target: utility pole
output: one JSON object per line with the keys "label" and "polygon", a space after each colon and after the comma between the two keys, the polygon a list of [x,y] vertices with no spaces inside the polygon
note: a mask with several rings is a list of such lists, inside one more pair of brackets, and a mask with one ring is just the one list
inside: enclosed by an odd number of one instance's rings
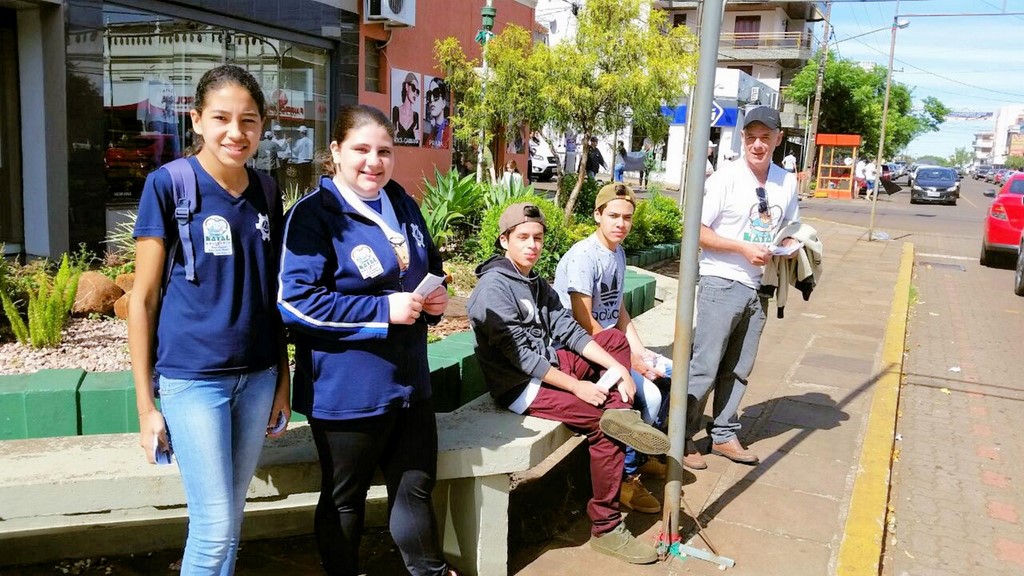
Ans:
{"label": "utility pole", "polygon": [[[808,138],[805,142],[805,152],[803,166],[803,170],[812,169],[816,152],[815,140],[817,133],[824,77],[827,62],[830,33],[830,18],[832,2],[827,0],[826,8],[823,43],[820,50],[813,109],[808,132]],[[810,179],[804,181],[803,187],[809,186]]]}

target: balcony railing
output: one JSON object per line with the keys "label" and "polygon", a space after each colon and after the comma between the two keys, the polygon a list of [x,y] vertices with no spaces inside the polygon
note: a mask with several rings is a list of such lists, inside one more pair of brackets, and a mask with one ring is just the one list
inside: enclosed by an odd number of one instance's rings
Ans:
{"label": "balcony railing", "polygon": [[810,48],[811,42],[811,34],[797,31],[798,32],[760,32],[748,33],[726,32],[720,35],[720,48],[754,49],[763,48]]}

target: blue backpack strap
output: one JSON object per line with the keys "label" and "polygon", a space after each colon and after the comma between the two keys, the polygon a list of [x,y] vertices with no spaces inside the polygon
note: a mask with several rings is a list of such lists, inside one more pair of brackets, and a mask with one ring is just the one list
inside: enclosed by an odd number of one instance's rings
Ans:
{"label": "blue backpack strap", "polygon": [[[186,158],[180,158],[161,166],[170,173],[173,185],[173,195],[175,207],[174,217],[178,227],[179,239],[182,249],[186,281],[196,282],[195,267],[195,254],[189,225],[197,205],[197,187],[196,174]],[[173,262],[173,251],[168,251],[168,272]],[[168,273],[165,282],[170,278]]]}

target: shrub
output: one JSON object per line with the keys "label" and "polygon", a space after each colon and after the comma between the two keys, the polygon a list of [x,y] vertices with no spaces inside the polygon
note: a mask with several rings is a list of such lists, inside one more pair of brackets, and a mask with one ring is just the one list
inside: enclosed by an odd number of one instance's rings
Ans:
{"label": "shrub", "polygon": [[484,214],[479,234],[479,244],[476,251],[476,259],[480,263],[501,250],[495,248],[495,240],[499,237],[498,221],[503,210],[511,204],[518,202],[529,202],[538,206],[544,215],[547,229],[542,254],[534,268],[538,274],[549,280],[553,279],[558,260],[571,245],[569,241],[563,213],[553,202],[535,195],[526,195],[507,199],[504,203],[492,207]]}
{"label": "shrub", "polygon": [[122,259],[128,261],[135,261],[136,243],[133,234],[138,215],[136,211],[129,211],[125,213],[126,219],[116,224],[113,229],[107,235],[104,241],[108,246],[108,249]]}
{"label": "shrub", "polygon": [[677,243],[681,240],[682,226],[682,214],[675,201],[670,198],[661,195],[655,191],[645,202],[649,205],[649,233],[651,245],[666,243]]}
{"label": "shrub", "polygon": [[6,290],[0,293],[4,311],[19,342],[38,348],[45,347],[56,347],[62,339],[63,330],[74,302],[81,270],[80,265],[73,265],[66,253],[56,273],[52,278],[43,270],[37,272],[33,278],[33,286],[27,290],[27,323],[22,319],[15,303]]}
{"label": "shrub", "polygon": [[571,246],[580,241],[588,237],[596,231],[597,226],[591,217],[590,222],[578,221],[572,224],[567,227],[567,234],[569,246]]}
{"label": "shrub", "polygon": [[[435,182],[431,183],[428,179],[424,178],[424,197],[420,207],[430,235],[439,249],[443,249],[462,233],[463,235],[473,228],[472,221],[464,222],[478,211],[482,202],[482,189],[475,180],[475,175],[467,175],[460,178],[458,172],[453,170],[443,175],[435,168]],[[466,223],[462,228],[458,225],[462,223]]]}
{"label": "shrub", "polygon": [[675,202],[670,198],[662,196],[655,191],[648,199],[639,201],[634,213],[632,230],[623,243],[623,247],[627,250],[641,250],[658,244],[679,242],[682,230],[681,213]]}
{"label": "shrub", "polygon": [[504,185],[500,182],[494,185],[484,183],[480,184],[483,188],[482,197],[484,208],[488,209],[494,206],[505,203],[510,198],[529,195],[536,195],[534,187],[530,184],[524,184],[523,182],[512,180],[508,185]]}
{"label": "shrub", "polygon": [[[597,195],[600,187],[596,179],[587,178],[579,194],[573,211],[573,215],[583,219],[579,221],[591,220]],[[577,175],[573,173],[562,175],[560,183],[559,201],[562,208],[567,204],[569,196],[576,184],[577,180]]]}

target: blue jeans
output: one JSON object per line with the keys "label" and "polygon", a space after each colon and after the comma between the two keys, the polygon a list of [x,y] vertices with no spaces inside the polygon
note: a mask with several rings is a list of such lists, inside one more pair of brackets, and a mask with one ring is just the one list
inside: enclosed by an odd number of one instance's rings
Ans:
{"label": "blue jeans", "polygon": [[247,489],[256,468],[265,436],[277,381],[277,367],[251,373],[198,380],[183,380],[160,377],[161,405],[184,486],[189,516],[189,528],[181,570],[181,575],[231,575],[234,571]]}
{"label": "blue jeans", "polygon": [[625,165],[621,164],[616,164],[613,169],[613,176],[615,182],[624,182],[624,177]]}
{"label": "blue jeans", "polygon": [[694,334],[688,386],[687,438],[691,438],[697,431],[710,393],[714,390],[713,417],[710,433],[713,443],[724,443],[735,437],[741,426],[737,415],[757,353],[759,342],[767,317],[767,299],[760,296],[757,291],[739,282],[715,276],[702,276],[699,282],[697,304],[697,321]]}

